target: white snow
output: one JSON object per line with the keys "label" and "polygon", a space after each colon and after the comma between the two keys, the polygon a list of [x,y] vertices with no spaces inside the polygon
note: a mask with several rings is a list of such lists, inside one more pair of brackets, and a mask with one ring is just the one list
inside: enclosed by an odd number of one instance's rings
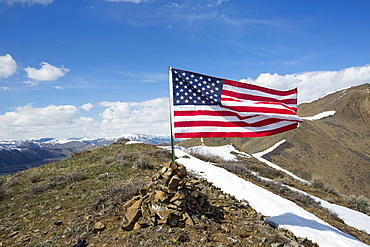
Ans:
{"label": "white snow", "polygon": [[134,144],[142,143],[144,142],[136,141],[129,141],[125,143],[125,145]]}
{"label": "white snow", "polygon": [[[209,163],[198,159],[188,154],[182,150],[176,148],[175,153],[178,158],[176,161],[184,165],[189,170],[191,170],[203,177],[225,192],[240,200],[245,200],[256,210],[268,218],[269,221],[273,222],[283,228],[286,228],[293,232],[296,236],[305,237],[317,243],[322,247],[339,247],[368,246],[351,236],[342,232],[290,201],[264,189],[229,172],[222,168],[217,167]],[[366,223],[370,221],[369,217],[365,215],[361,221],[360,219],[358,229],[366,229]],[[351,211],[346,211],[346,217],[350,218],[355,214]],[[188,158],[181,158],[186,155]]]}
{"label": "white snow", "polygon": [[302,182],[310,184],[311,183],[307,181],[284,169],[267,160],[261,157],[264,155],[272,151],[278,147],[278,146],[282,144],[286,141],[285,139],[280,141],[271,147],[261,152],[259,152],[251,155],[256,158],[262,162],[277,170],[279,170],[285,173]]}
{"label": "white snow", "polygon": [[312,121],[321,119],[327,117],[334,115],[337,112],[333,110],[334,111],[328,111],[322,112],[313,116],[307,117],[302,117],[302,119]]}
{"label": "white snow", "polygon": [[210,147],[206,146],[202,142],[202,146],[196,146],[185,149],[186,152],[195,153],[206,156],[218,156],[228,161],[236,161],[237,157],[233,154],[230,152],[235,152],[241,156],[249,158],[252,157],[248,154],[237,150],[231,145],[227,145],[214,147]]}
{"label": "white snow", "polygon": [[346,207],[331,203],[309,194],[303,191],[287,186],[291,189],[299,192],[309,196],[316,200],[317,201],[324,207],[329,209],[333,212],[334,212],[348,225],[363,231],[370,233],[370,217],[360,212],[350,209]]}

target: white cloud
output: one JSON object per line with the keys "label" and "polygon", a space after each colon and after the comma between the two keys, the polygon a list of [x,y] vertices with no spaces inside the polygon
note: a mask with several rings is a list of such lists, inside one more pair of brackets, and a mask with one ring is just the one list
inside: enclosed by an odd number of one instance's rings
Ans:
{"label": "white cloud", "polygon": [[28,78],[33,79],[39,81],[53,81],[59,79],[59,78],[64,76],[69,70],[69,69],[63,67],[59,68],[51,65],[45,62],[40,63],[41,67],[42,68],[38,69],[37,69],[29,67],[25,68],[25,70],[27,73]]}
{"label": "white cloud", "polygon": [[7,91],[5,90],[10,90],[10,88],[8,87],[0,87],[0,91],[1,90]]}
{"label": "white cloud", "polygon": [[63,87],[59,86],[54,86],[55,89],[59,90],[63,90]]}
{"label": "white cloud", "polygon": [[53,2],[53,0],[4,0],[9,4],[19,3],[32,5],[33,4],[41,4],[45,6]]}
{"label": "white cloud", "polygon": [[300,103],[314,100],[328,93],[344,88],[370,82],[370,64],[365,66],[353,67],[344,69],[339,71],[317,71],[300,73],[283,75],[266,73],[260,74],[257,79],[254,80],[250,78],[241,80],[241,81],[262,86],[281,90],[285,90],[298,87],[298,99]]}
{"label": "white cloud", "polygon": [[142,102],[101,102],[100,106],[108,107],[100,116],[104,119],[101,123],[101,127],[107,134],[113,130],[120,134],[129,133],[158,134],[169,134],[169,98],[158,98]]}
{"label": "white cloud", "polygon": [[94,105],[90,103],[86,103],[88,104],[85,104],[79,107],[80,108],[88,112],[93,108],[94,108]]}
{"label": "white cloud", "polygon": [[39,84],[38,82],[32,81],[25,81],[21,83],[27,84],[27,86],[35,86]]}
{"label": "white cloud", "polygon": [[0,115],[0,119],[1,125],[5,125],[17,127],[42,126],[49,126],[57,124],[62,124],[71,121],[75,115],[79,113],[77,108],[72,105],[62,105],[58,106],[54,105],[50,105],[46,107],[35,108],[30,104],[24,106],[16,107],[14,111],[5,113],[5,115]]}
{"label": "white cloud", "polygon": [[[14,108],[13,111],[7,112],[3,115],[0,115],[0,127],[2,134],[1,138],[8,139],[25,139],[41,137],[61,137],[65,138],[72,137],[116,137],[121,135],[130,133],[155,134],[169,134],[169,98],[159,98],[142,102],[110,102],[106,101],[98,103],[96,107],[91,102],[78,107],[71,105],[51,105],[44,107],[34,107],[30,104],[23,106]],[[80,112],[79,108],[89,111],[94,107],[100,110],[100,118],[89,117],[83,116],[84,111]]]}
{"label": "white cloud", "polygon": [[0,56],[0,78],[6,78],[12,75],[16,72],[17,68],[17,65],[15,61],[10,54],[7,54],[3,56]]}

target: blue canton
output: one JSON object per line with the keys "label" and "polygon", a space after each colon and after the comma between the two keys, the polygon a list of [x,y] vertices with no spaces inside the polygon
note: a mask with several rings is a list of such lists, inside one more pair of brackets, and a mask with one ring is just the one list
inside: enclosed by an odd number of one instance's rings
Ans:
{"label": "blue canton", "polygon": [[215,78],[202,75],[190,72],[172,69],[173,95],[173,105],[221,105],[221,96],[223,83],[222,79]]}

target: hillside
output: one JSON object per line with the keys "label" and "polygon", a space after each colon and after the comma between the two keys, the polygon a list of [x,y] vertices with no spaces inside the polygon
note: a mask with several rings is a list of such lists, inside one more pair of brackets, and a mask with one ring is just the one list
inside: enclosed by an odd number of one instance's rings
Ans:
{"label": "hillside", "polygon": [[[266,217],[249,205],[248,200],[240,201],[217,188],[211,183],[183,169],[175,168],[170,172],[169,168],[170,153],[166,150],[148,144],[128,144],[123,140],[112,145],[73,155],[71,158],[33,168],[0,178],[0,246],[170,246],[174,245],[195,246],[318,246],[308,239],[296,236],[291,232],[266,221]],[[222,166],[248,180],[252,180],[260,186],[272,190],[318,215],[342,231],[366,243],[370,243],[369,235],[345,224],[334,214],[320,207],[317,203],[299,194],[287,193],[258,179],[253,180],[247,171],[257,171],[263,176],[282,181],[288,181],[291,186],[303,188],[320,197],[329,197],[333,200],[342,201],[340,197],[295,182],[282,173],[275,171],[252,157],[248,158],[241,157],[240,163],[219,161],[218,165]],[[147,211],[141,205],[141,215],[132,216],[138,201],[151,205],[155,211]],[[130,228],[130,219],[134,220]]]}
{"label": "hillside", "polygon": [[[303,103],[298,106],[298,114],[302,117],[309,117],[324,112],[335,111],[335,114],[316,120],[306,120],[296,129],[269,137],[244,139],[237,138],[223,139],[204,139],[204,144],[210,146],[217,145],[232,144],[237,148],[248,153],[255,153],[267,149],[282,140],[287,140],[276,149],[264,157],[279,166],[306,180],[318,179],[342,194],[346,195],[365,196],[370,199],[370,84],[359,86],[341,90],[309,103]],[[183,142],[183,146],[200,145],[200,141],[194,139]]]}

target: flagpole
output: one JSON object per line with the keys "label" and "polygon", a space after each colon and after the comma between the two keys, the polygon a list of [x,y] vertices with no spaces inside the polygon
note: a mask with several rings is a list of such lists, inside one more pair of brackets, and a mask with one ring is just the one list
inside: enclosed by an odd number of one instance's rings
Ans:
{"label": "flagpole", "polygon": [[174,142],[173,127],[174,129],[172,118],[173,120],[173,91],[172,74],[172,67],[170,66],[168,67],[169,81],[170,101],[170,126],[171,142],[172,160],[172,162],[175,162],[175,153]]}

